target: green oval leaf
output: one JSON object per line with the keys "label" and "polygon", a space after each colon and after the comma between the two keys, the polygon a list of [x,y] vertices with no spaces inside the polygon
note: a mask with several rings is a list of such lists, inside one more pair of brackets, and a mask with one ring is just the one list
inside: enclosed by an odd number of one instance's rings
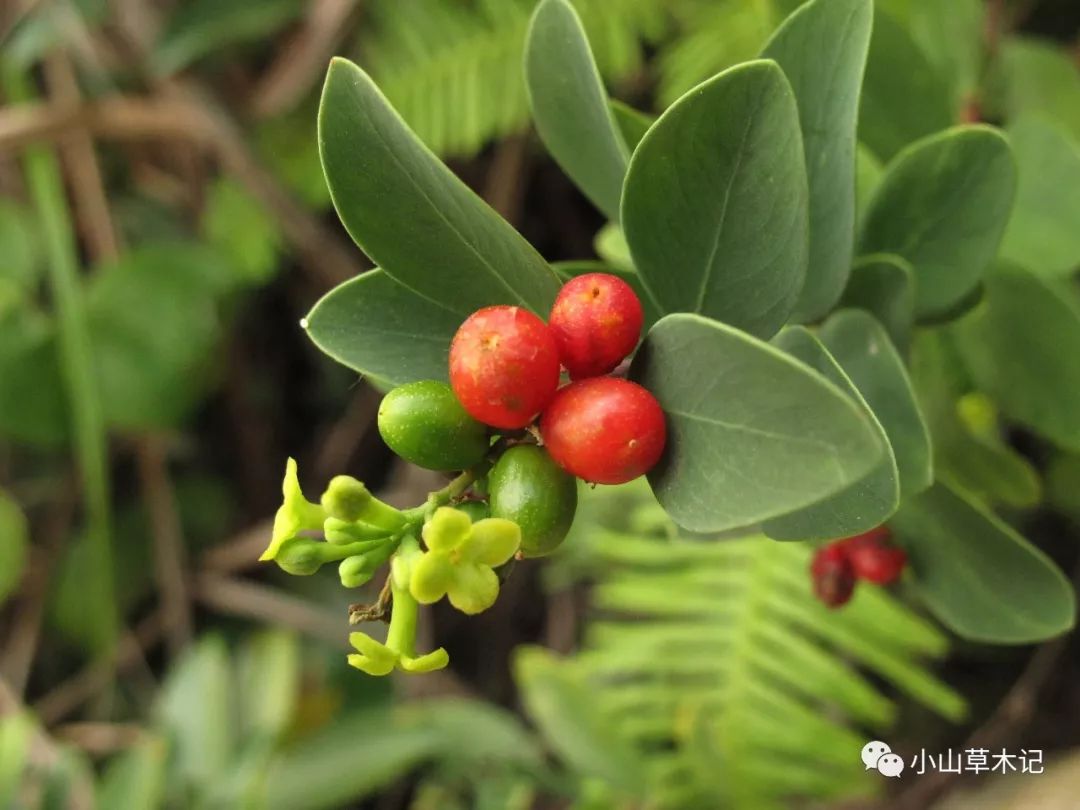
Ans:
{"label": "green oval leaf", "polygon": [[[69,427],[68,401],[62,378],[54,325],[50,319],[20,301],[10,312],[0,312],[0,393],[0,434],[26,443],[53,446],[61,444],[68,435]],[[35,396],[26,396],[27,391],[33,391]]]}
{"label": "green oval leaf", "polygon": [[243,736],[247,739],[277,740],[288,728],[294,716],[300,692],[302,653],[296,636],[280,630],[266,630],[251,635],[244,643],[236,668],[236,675],[239,686],[239,718]]}
{"label": "green oval leaf", "polygon": [[161,807],[166,785],[169,748],[165,741],[157,736],[145,736],[122,754],[111,759],[101,778],[98,797],[98,806],[112,808],[116,810],[144,810]]}
{"label": "green oval leaf", "polygon": [[899,502],[900,492],[897,463],[890,448],[885,430],[847,373],[816,337],[803,327],[788,327],[774,338],[773,344],[816,371],[846,393],[856,403],[871,422],[880,442],[886,449],[876,466],[861,478],[839,492],[807,507],[764,522],[761,528],[765,534],[776,540],[820,540],[851,536],[867,531],[880,525],[895,512]]}
{"label": "green oval leaf", "polygon": [[1007,131],[1019,164],[1019,173],[1016,206],[1005,234],[1001,249],[1002,258],[1016,262],[1045,277],[1064,277],[1080,267],[1080,206],[1080,145],[1058,127],[1035,116],[1026,116],[1012,123]]}
{"label": "green oval leaf", "polygon": [[974,432],[969,421],[961,418],[958,403],[970,383],[954,348],[941,330],[923,330],[913,344],[911,354],[911,378],[931,432],[935,471],[941,477],[953,482],[970,494],[991,502],[1022,508],[1034,506],[1042,496],[1038,474],[1029,462],[1005,444],[1002,436]]}
{"label": "green oval leaf", "polygon": [[1070,583],[1048,557],[994,515],[985,511],[965,496],[940,483],[904,503],[890,525],[909,554],[918,591],[936,618],[963,638],[984,643],[1023,644],[1051,638],[1072,629],[1075,618],[1075,596]]}
{"label": "green oval leaf", "polygon": [[807,258],[807,183],[795,97],[782,71],[774,62],[762,60],[739,65],[694,88],[666,111],[646,134],[631,159],[623,194],[622,221],[634,263],[663,312],[697,312],[767,339],[785,323],[802,288]]}
{"label": "green oval leaf", "polygon": [[427,379],[446,380],[449,344],[463,318],[459,314],[431,300],[418,295],[380,270],[375,269],[336,287],[319,300],[302,323],[312,341],[327,355],[362,374],[380,388],[387,389],[409,382]]}
{"label": "green oval leaf", "polygon": [[881,160],[889,160],[911,142],[950,126],[954,121],[949,88],[907,29],[879,7],[875,11],[872,38],[868,56],[859,113],[859,137]]}
{"label": "green oval leaf", "polygon": [[762,52],[762,57],[776,60],[790,81],[798,103],[809,189],[809,256],[805,282],[793,314],[798,321],[812,321],[824,316],[839,299],[851,266],[855,221],[855,165],[856,125],[860,92],[869,44],[873,13],[872,0],[813,0],[797,9],[780,27]]}
{"label": "green oval leaf", "polygon": [[559,286],[553,271],[526,240],[460,180],[409,129],[366,73],[346,59],[334,58],[323,89],[319,118],[320,155],[335,207],[348,232],[367,255],[389,275],[422,296],[451,307],[464,318],[476,309],[493,304],[517,304],[546,316]]}
{"label": "green oval leaf", "polygon": [[917,316],[924,319],[946,315],[972,293],[996,253],[1010,215],[1016,188],[1016,167],[1007,141],[998,131],[986,126],[958,127],[917,142],[905,150],[892,162],[867,212],[860,243],[860,253],[889,253],[899,255],[911,264],[916,276],[915,306]]}
{"label": "green oval leaf", "polygon": [[906,261],[899,257],[886,254],[879,254],[860,258],[855,264],[840,302],[842,307],[862,309],[872,314],[886,330],[895,347],[905,353],[909,344],[914,317],[914,272]]}
{"label": "green oval leaf", "polygon": [[637,273],[622,229],[616,223],[607,223],[596,235],[594,239],[594,249],[601,259],[611,265],[627,272]]}
{"label": "green oval leaf", "polygon": [[634,360],[630,375],[656,395],[667,415],[669,436],[664,458],[648,476],[656,496],[674,520],[691,531],[723,531],[753,524],[813,504],[842,490],[864,477],[877,465],[886,450],[869,417],[833,383],[781,351],[726,325],[693,314],[667,315],[652,328]]}
{"label": "green oval leaf", "polygon": [[978,93],[986,58],[985,26],[988,6],[981,0],[949,0],[949,2],[920,2],[908,3],[908,29],[933,67],[943,85],[949,90],[952,109],[958,111]]}
{"label": "green oval leaf", "polygon": [[206,635],[187,650],[184,656],[170,672],[158,696],[156,716],[173,741],[172,764],[176,773],[199,784],[208,784],[227,773],[231,759],[236,750],[235,730],[230,710],[235,706],[233,690],[233,675],[226,642],[218,635]]}
{"label": "green oval leaf", "polygon": [[584,28],[575,10],[566,0],[544,0],[537,7],[532,18],[526,42],[525,71],[530,106],[539,135],[556,161],[592,202],[611,220],[618,220],[620,201],[629,152],[610,110],[608,97],[592,54]]}
{"label": "green oval leaf", "polygon": [[857,221],[860,227],[871,199],[884,175],[884,166],[865,144],[859,142],[856,149],[856,165],[855,190]]}
{"label": "green oval leaf", "polygon": [[656,119],[652,116],[638,110],[614,98],[610,103],[611,110],[624,142],[632,153]]}
{"label": "green oval leaf", "polygon": [[898,469],[901,492],[906,497],[929,487],[933,480],[932,453],[928,427],[919,409],[906,368],[883,327],[869,314],[860,310],[846,310],[835,313],[821,328],[820,337],[825,346],[856,387],[883,427],[892,449]]}
{"label": "green oval leaf", "polygon": [[983,303],[967,317],[957,322],[951,331],[964,362],[978,387],[994,399],[1004,414],[1065,448],[1080,449],[1080,308],[1072,288],[1061,288],[1020,268],[1008,267],[995,272],[986,282]]}
{"label": "green oval leaf", "polygon": [[1055,43],[1029,37],[1011,36],[1004,41],[1001,53],[1001,67],[1003,75],[1005,112],[1010,120],[1026,113],[1038,113],[1061,125],[1075,138],[1080,138],[1080,72],[1066,50]]}
{"label": "green oval leaf", "polygon": [[219,295],[236,281],[232,266],[216,252],[195,243],[146,244],[97,270],[86,292],[87,317],[105,416],[109,425],[131,430],[167,427],[181,422],[206,393],[212,380],[214,347],[223,334],[218,308]]}

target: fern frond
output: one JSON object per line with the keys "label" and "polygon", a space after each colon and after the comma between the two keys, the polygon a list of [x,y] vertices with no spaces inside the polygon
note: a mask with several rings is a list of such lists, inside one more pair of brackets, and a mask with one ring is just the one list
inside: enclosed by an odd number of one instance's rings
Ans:
{"label": "fern frond", "polygon": [[664,109],[694,86],[728,67],[756,56],[773,30],[802,0],[684,0],[676,8],[682,34],[661,50],[659,57],[659,101]]}
{"label": "fern frond", "polygon": [[[525,37],[534,0],[380,0],[371,4],[371,25],[361,42],[361,64],[367,68],[406,121],[429,147],[438,154],[463,157],[472,155],[489,141],[522,130],[529,116],[522,66]],[[625,78],[641,68],[643,41],[657,38],[665,27],[664,0],[576,0],[602,73],[611,81]]]}
{"label": "fern frond", "polygon": [[[595,614],[588,623],[582,651],[562,664],[592,685],[600,710],[621,736],[649,755],[654,803],[666,808],[713,806],[756,809],[787,806],[792,797],[837,798],[873,792],[878,776],[866,774],[858,758],[863,744],[891,728],[898,709],[881,683],[945,717],[959,720],[967,710],[961,697],[932,674],[927,663],[946,655],[945,635],[884,590],[862,583],[851,603],[840,611],[829,611],[811,593],[808,567],[812,550],[805,544],[776,542],[759,537],[719,541],[673,537],[673,527],[661,525],[645,493],[632,524],[618,529],[596,528],[601,510],[593,509],[571,541],[584,541],[595,584],[593,595]],[[647,525],[661,528],[648,537],[633,527]]]}

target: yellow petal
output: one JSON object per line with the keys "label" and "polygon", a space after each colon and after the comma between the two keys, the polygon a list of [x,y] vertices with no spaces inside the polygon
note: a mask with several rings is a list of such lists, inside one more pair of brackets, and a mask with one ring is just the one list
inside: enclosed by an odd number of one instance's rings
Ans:
{"label": "yellow petal", "polygon": [[432,604],[443,597],[454,577],[454,568],[446,552],[430,551],[414,558],[408,585],[409,591],[416,600],[422,604]]}
{"label": "yellow petal", "polygon": [[447,590],[449,601],[457,610],[470,615],[482,612],[492,606],[498,597],[499,583],[497,575],[489,566],[465,562],[453,567],[454,577]]}
{"label": "yellow petal", "polygon": [[512,521],[501,518],[485,518],[473,524],[471,536],[463,549],[463,556],[467,559],[489,566],[501,565],[509,560],[519,548],[521,541],[521,531],[519,526]]}
{"label": "yellow petal", "polygon": [[387,663],[383,660],[373,659],[367,656],[359,654],[351,654],[346,657],[349,665],[366,673],[373,676],[384,676],[389,674],[394,669],[393,662]]}
{"label": "yellow petal", "polygon": [[286,471],[283,479],[282,490],[284,502],[276,514],[270,543],[259,559],[263,561],[274,559],[282,543],[293,537],[302,530],[321,530],[326,516],[322,507],[307,500],[304,496],[299,484],[295,459],[289,458],[286,465]]}
{"label": "yellow petal", "polygon": [[448,551],[458,546],[469,537],[472,525],[469,516],[458,510],[448,507],[439,507],[423,528],[422,536],[428,549],[435,550]]}
{"label": "yellow petal", "polygon": [[359,651],[360,655],[348,655],[348,664],[369,674],[377,676],[389,674],[398,662],[399,654],[364,633],[354,631],[349,638],[350,644]]}
{"label": "yellow petal", "polygon": [[444,669],[449,664],[449,655],[443,647],[425,655],[414,658],[402,656],[399,662],[400,668],[404,671],[412,673],[424,673]]}

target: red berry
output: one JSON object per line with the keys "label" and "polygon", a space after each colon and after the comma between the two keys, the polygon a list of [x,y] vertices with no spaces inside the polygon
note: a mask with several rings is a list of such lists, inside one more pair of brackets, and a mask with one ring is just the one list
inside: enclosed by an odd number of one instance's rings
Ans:
{"label": "red berry", "polygon": [[537,316],[516,306],[492,306],[477,311],[464,322],[455,335],[450,347],[449,368],[451,387],[465,410],[478,421],[498,428],[511,429],[525,427],[551,401],[559,382],[559,363],[557,349],[548,326]]}
{"label": "red berry", "polygon": [[842,541],[822,547],[815,553],[810,567],[813,589],[817,598],[830,608],[836,608],[848,602],[853,594],[856,583],[856,575],[846,547]]}
{"label": "red berry", "polygon": [[879,585],[886,585],[898,580],[907,562],[907,556],[903,549],[894,546],[889,543],[891,533],[884,525],[865,533],[843,540],[850,561],[857,577]]}
{"label": "red berry", "polygon": [[620,484],[638,477],[653,467],[662,455],[666,439],[666,426],[663,412],[653,395],[639,385],[620,378],[596,377],[574,382],[561,389],[541,416],[540,429],[545,446],[554,460],[567,471],[591,483]]}
{"label": "red berry", "polygon": [[637,346],[643,323],[642,305],[631,286],[613,274],[591,273],[576,277],[565,284],[559,292],[550,314],[549,323],[557,345],[561,362],[573,379],[603,375],[613,370]]}

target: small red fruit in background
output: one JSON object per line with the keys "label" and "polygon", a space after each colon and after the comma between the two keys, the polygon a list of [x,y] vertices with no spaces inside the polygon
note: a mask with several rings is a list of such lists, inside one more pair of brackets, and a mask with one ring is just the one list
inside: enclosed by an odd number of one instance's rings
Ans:
{"label": "small red fruit in background", "polygon": [[853,594],[856,583],[856,576],[854,568],[843,543],[832,543],[817,550],[813,558],[810,569],[811,573],[813,590],[818,599],[831,608],[836,608],[848,602]]}
{"label": "small red fruit in background", "polygon": [[469,414],[482,423],[499,428],[514,429],[526,426],[551,401],[558,385],[560,369],[557,349],[549,327],[537,315],[515,306],[492,306],[477,311],[464,322],[455,335],[450,347],[449,366],[451,387],[461,404]]}
{"label": "small red fruit in background", "polygon": [[663,412],[654,396],[640,385],[620,378],[596,377],[573,382],[560,390],[541,416],[540,430],[545,446],[554,460],[567,471],[589,483],[618,484],[633,480],[653,467],[662,455],[666,439],[666,426]]}
{"label": "small red fruit in background", "polygon": [[903,549],[890,544],[891,533],[884,525],[865,533],[842,541],[855,573],[858,578],[880,585],[890,584],[899,578],[907,562],[907,556]]}
{"label": "small red fruit in background", "polygon": [[550,313],[549,324],[556,342],[561,362],[574,380],[606,374],[616,368],[636,347],[643,324],[643,307],[631,286],[617,276],[603,273],[590,273],[573,278],[562,287]]}

